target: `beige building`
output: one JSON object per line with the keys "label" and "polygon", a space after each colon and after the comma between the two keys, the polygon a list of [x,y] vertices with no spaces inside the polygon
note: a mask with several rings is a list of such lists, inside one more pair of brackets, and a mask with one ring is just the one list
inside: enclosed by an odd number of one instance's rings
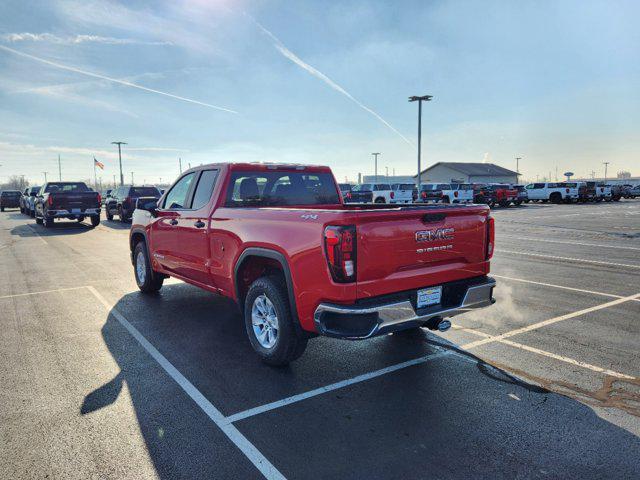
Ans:
{"label": "beige building", "polygon": [[[518,176],[516,172],[494,164],[486,163],[452,162],[438,162],[421,172],[421,183],[499,183],[518,184]],[[417,175],[412,177],[416,179]]]}

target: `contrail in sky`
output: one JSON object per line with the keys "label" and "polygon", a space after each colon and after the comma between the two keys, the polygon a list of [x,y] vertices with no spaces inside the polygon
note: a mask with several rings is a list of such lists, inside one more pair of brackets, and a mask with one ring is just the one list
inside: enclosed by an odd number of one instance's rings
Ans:
{"label": "contrail in sky", "polygon": [[340,93],[344,95],[358,106],[372,115],[399,136],[408,144],[413,146],[413,143],[399,131],[377,113],[359,101],[343,88],[321,72],[301,59],[290,50],[273,34],[247,13],[244,13],[261,31],[273,41],[275,48],[279,50],[281,54],[294,63],[308,72],[312,75],[318,78]]}
{"label": "contrail in sky", "polygon": [[218,110],[236,114],[239,113],[233,110],[218,106],[183,97],[169,93],[145,87],[134,83],[90,72],[31,55],[2,45],[0,45],[0,49],[29,59],[65,70],[100,79],[106,80],[115,83],[172,98],[194,104]]}

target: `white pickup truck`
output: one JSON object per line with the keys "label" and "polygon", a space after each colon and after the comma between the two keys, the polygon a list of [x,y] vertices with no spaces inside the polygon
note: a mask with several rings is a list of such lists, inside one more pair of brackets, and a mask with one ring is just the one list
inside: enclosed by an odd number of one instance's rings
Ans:
{"label": "white pickup truck", "polygon": [[533,183],[525,186],[530,201],[540,201],[545,202],[549,201],[553,203],[560,203],[564,201],[569,203],[578,200],[579,196],[578,187],[576,183],[556,182],[546,182],[542,183]]}
{"label": "white pickup truck", "polygon": [[392,193],[390,203],[399,204],[406,204],[413,203],[414,199],[414,191],[417,191],[416,185],[411,183],[399,183],[391,185],[391,189]]}
{"label": "white pickup truck", "polygon": [[613,197],[612,192],[612,186],[608,184],[598,183],[596,186],[596,201],[600,201],[604,200],[608,202],[612,201]]}
{"label": "white pickup truck", "polygon": [[472,184],[467,184],[453,183],[448,186],[451,188],[443,188],[442,193],[442,198],[444,203],[472,203],[474,195],[473,186]]}

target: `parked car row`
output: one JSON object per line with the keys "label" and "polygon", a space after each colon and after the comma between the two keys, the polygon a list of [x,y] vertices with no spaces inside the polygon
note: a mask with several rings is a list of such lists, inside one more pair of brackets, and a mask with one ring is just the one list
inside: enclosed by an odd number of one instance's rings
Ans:
{"label": "parked car row", "polygon": [[590,181],[588,182],[543,182],[524,185],[515,185],[494,183],[484,184],[442,183],[428,183],[422,184],[419,192],[414,184],[388,184],[366,183],[357,185],[339,184],[345,203],[385,203],[389,204],[408,203],[475,203],[486,204],[493,208],[497,206],[506,207],[512,205],[518,206],[530,202],[547,202],[556,203],[618,201],[622,198],[635,198],[640,195],[640,185],[613,185]]}
{"label": "parked car row", "polygon": [[7,208],[19,208],[22,213],[36,219],[36,223],[51,227],[56,219],[69,219],[82,222],[89,217],[92,226],[97,226],[100,222],[101,209],[104,205],[107,220],[113,220],[116,214],[122,222],[129,221],[140,199],[157,201],[161,195],[160,191],[156,187],[136,186],[122,186],[112,190],[105,190],[104,196],[88,187],[84,182],[47,182],[44,186],[27,187],[23,192],[17,191],[4,191],[0,193],[0,207],[3,211]]}

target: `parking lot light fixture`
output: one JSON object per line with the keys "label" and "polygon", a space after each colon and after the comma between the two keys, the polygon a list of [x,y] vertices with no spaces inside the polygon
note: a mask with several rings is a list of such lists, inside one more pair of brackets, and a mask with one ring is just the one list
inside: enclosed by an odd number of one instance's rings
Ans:
{"label": "parking lot light fixture", "polygon": [[112,142],[111,143],[118,146],[119,159],[120,179],[120,185],[123,186],[124,184],[124,180],[122,168],[121,147],[121,145],[125,145],[128,143],[119,141],[115,142],[116,141]]}
{"label": "parking lot light fixture", "polygon": [[422,101],[431,101],[433,97],[432,95],[426,95],[422,96],[413,96],[409,97],[409,102],[413,102],[417,101],[419,106],[418,117],[418,155],[417,182],[416,180],[418,190],[420,190],[421,178],[421,127],[422,105]]}
{"label": "parking lot light fixture", "polygon": [[377,184],[378,180],[377,167],[377,163],[378,157],[380,154],[379,152],[375,152],[371,154],[374,156],[374,171],[375,181]]}

